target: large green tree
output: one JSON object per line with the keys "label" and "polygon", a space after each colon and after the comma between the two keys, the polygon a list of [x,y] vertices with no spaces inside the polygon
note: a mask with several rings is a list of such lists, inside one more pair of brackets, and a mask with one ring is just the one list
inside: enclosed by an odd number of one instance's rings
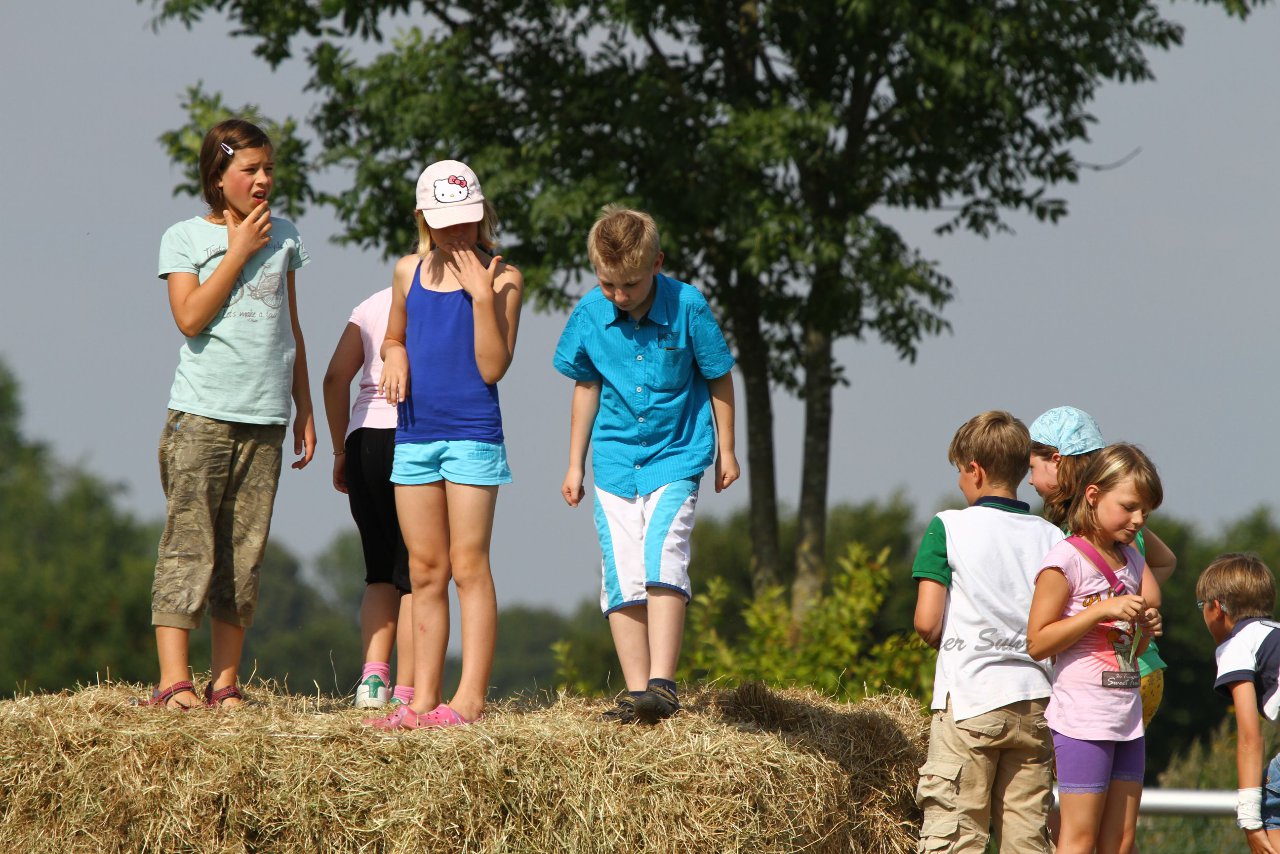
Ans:
{"label": "large green tree", "polygon": [[[718,308],[738,356],[745,391],[753,582],[757,591],[778,581],[782,564],[770,389],[781,385],[804,399],[805,420],[792,604],[796,622],[823,585],[833,389],[845,378],[833,350],[838,339],[876,337],[910,360],[922,338],[947,328],[941,312],[953,292],[949,279],[907,243],[885,217],[895,208],[946,211],[941,229],[991,233],[1014,211],[1054,222],[1067,210],[1052,188],[1079,176],[1074,147],[1088,140],[1091,102],[1100,84],[1149,80],[1148,52],[1180,44],[1182,31],[1154,0],[982,0],[975,2],[900,0],[665,2],[658,0],[468,0],[447,4],[426,0],[153,0],[159,20],[194,24],[211,11],[225,14],[264,60],[276,66],[302,47],[319,104],[310,121],[321,151],[316,163],[351,171],[350,188],[331,195],[301,192],[333,208],[344,225],[341,240],[394,254],[410,244],[411,186],[421,165],[440,156],[463,156],[482,174],[515,242],[506,253],[521,264],[537,300],[562,305],[584,262],[583,236],[601,201],[630,200],[658,217],[673,270],[703,286]],[[1243,18],[1260,0],[1204,0]],[[356,46],[395,28],[396,38],[375,55]]]}
{"label": "large green tree", "polygon": [[[22,434],[19,383],[0,361],[0,587],[8,601],[0,612],[0,698],[15,691],[60,690],[109,678],[146,683],[154,680],[156,661],[149,602],[160,526],[141,522],[119,506],[119,489],[79,466],[60,462],[49,447]],[[245,673],[287,681],[295,690],[343,693],[359,674],[359,631],[301,578],[297,559],[273,543],[264,561],[258,622],[248,635]],[[198,669],[209,661],[208,632],[203,630],[192,634],[192,661]]]}
{"label": "large green tree", "polygon": [[77,467],[60,464],[44,444],[24,437],[20,429],[21,411],[17,378],[0,362],[0,585],[7,602],[0,620],[0,697],[15,691],[64,688],[101,679],[142,679],[151,669],[154,656],[147,606],[156,543],[151,532],[116,507],[116,489]]}

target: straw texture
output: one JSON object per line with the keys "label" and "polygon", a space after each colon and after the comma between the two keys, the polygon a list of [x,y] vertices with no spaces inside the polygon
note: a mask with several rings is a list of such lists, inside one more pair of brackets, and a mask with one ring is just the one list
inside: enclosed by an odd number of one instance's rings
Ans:
{"label": "straw texture", "polygon": [[362,714],[338,699],[284,694],[268,683],[247,690],[253,705],[237,711],[174,712],[130,705],[143,686],[109,683],[61,694],[28,696],[0,703],[0,850],[79,852],[549,852],[686,851],[707,852],[868,852],[898,854],[914,849],[916,769],[923,760],[927,722],[913,701],[902,695],[876,696],[854,705],[835,704],[812,692],[747,686],[684,693],[685,711],[653,728],[599,722],[607,702],[565,696],[494,704],[483,721],[451,730],[381,734],[361,725]]}

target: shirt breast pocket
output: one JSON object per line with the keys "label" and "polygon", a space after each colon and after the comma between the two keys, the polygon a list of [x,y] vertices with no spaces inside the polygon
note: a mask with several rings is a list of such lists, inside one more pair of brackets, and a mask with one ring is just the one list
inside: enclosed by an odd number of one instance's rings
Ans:
{"label": "shirt breast pocket", "polygon": [[655,390],[670,391],[680,390],[689,383],[693,362],[692,353],[689,349],[677,347],[673,348],[659,348],[651,362],[653,367],[650,384]]}

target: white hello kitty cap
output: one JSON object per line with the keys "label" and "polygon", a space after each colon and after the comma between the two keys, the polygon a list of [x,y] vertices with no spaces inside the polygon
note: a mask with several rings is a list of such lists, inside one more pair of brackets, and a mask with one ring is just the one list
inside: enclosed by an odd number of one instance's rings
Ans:
{"label": "white hello kitty cap", "polygon": [[484,198],[476,174],[464,163],[454,160],[441,160],[430,165],[421,173],[416,186],[416,208],[421,210],[429,226],[440,229],[461,223],[481,221],[484,215],[483,204]]}

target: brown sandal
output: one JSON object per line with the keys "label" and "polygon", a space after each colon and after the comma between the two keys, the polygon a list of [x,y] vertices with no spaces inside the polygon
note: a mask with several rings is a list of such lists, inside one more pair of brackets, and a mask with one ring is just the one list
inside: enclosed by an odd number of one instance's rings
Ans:
{"label": "brown sandal", "polygon": [[235,684],[230,685],[215,690],[211,681],[204,689],[204,704],[206,708],[220,708],[226,700],[235,699],[245,703],[244,696]]}
{"label": "brown sandal", "polygon": [[[174,710],[187,711],[198,707],[199,702],[192,682],[186,680],[175,682],[165,690],[153,689],[150,699],[142,701],[135,701],[135,705],[142,706],[158,706]],[[173,707],[168,706],[169,701],[183,693],[190,693],[197,698],[197,703],[186,704],[179,702]]]}

